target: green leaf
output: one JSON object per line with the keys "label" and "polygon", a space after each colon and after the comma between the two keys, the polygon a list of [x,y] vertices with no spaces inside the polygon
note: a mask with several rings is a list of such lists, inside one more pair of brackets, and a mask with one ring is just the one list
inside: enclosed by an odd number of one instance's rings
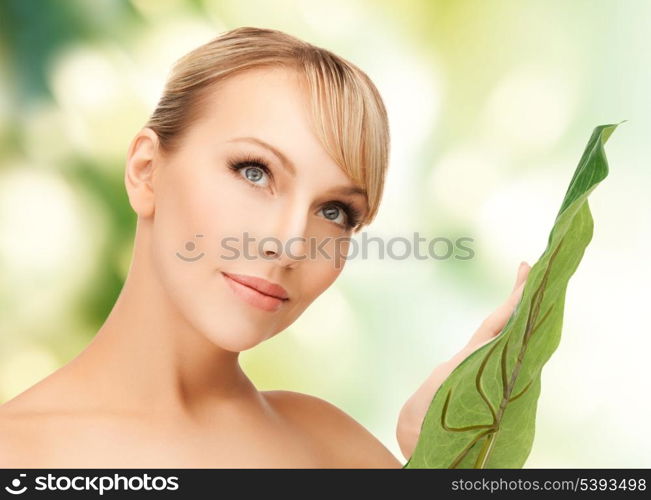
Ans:
{"label": "green leaf", "polygon": [[403,468],[521,468],[530,453],[534,436],[537,403],[540,392],[542,368],[560,343],[565,295],[568,282],[575,271],[593,234],[593,221],[587,199],[592,190],[608,175],[608,166],[603,146],[619,123],[596,126],[578,164],[550,233],[546,249],[530,270],[521,299],[500,334],[463,360],[439,387],[428,408],[414,452]]}

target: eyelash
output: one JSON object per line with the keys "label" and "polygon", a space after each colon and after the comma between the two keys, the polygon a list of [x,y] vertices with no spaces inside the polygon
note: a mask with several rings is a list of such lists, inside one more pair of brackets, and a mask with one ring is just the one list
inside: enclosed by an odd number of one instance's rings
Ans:
{"label": "eyelash", "polygon": [[[227,163],[230,170],[237,174],[238,178],[243,179],[239,171],[247,167],[257,167],[264,171],[269,177],[273,179],[272,175],[266,161],[259,157],[254,155],[248,154],[240,159],[234,158],[230,158]],[[361,218],[361,213],[351,204],[341,201],[334,201],[327,206],[333,205],[342,209],[346,215],[346,224],[335,224],[344,226],[348,229],[355,229],[360,222]],[[251,182],[250,182],[247,183],[254,188],[263,188]]]}

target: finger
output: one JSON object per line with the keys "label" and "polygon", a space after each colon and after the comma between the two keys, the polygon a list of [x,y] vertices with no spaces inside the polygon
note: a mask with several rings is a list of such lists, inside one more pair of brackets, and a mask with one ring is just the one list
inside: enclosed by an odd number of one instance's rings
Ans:
{"label": "finger", "polygon": [[512,292],[514,292],[518,287],[526,278],[531,268],[526,261],[522,261],[518,269],[515,283],[513,287]]}
{"label": "finger", "polygon": [[512,292],[502,305],[501,305],[483,321],[478,329],[473,335],[467,345],[474,350],[478,346],[483,345],[499,334],[503,329],[522,296],[527,277],[531,268],[527,263],[523,261],[519,269],[516,284]]}
{"label": "finger", "polygon": [[522,282],[509,297],[509,298],[484,320],[477,335],[477,341],[483,341],[496,335],[501,332],[518,303],[521,299],[525,284],[525,282]]}
{"label": "finger", "polygon": [[526,284],[526,280],[527,276],[525,277],[515,290],[511,294],[505,302],[502,307],[506,307],[506,309],[513,309],[517,305],[521,298],[523,293],[524,288]]}

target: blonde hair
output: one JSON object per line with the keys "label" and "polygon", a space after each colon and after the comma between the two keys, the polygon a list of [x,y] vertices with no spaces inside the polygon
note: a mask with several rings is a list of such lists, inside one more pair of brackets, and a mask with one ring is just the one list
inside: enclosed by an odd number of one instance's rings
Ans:
{"label": "blonde hair", "polygon": [[146,125],[156,132],[163,153],[170,153],[176,148],[185,130],[197,117],[203,108],[201,101],[206,98],[214,85],[237,73],[254,68],[281,66],[297,70],[303,77],[309,91],[314,129],[321,143],[330,156],[354,182],[365,189],[368,205],[367,215],[353,231],[356,232],[375,218],[381,200],[388,163],[390,139],[387,113],[379,92],[368,76],[355,65],[325,49],[318,47],[278,30],[249,27],[240,27],[226,32],[186,54],[175,62],[156,108]]}

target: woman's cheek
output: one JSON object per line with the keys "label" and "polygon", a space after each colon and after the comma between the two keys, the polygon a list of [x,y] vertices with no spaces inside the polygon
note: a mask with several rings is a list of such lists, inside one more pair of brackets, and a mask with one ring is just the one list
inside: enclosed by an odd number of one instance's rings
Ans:
{"label": "woman's cheek", "polygon": [[322,259],[308,260],[303,270],[303,285],[302,289],[305,296],[309,301],[309,303],[313,302],[317,297],[333,284],[341,272],[341,269],[336,269],[329,260]]}
{"label": "woman's cheek", "polygon": [[[318,266],[323,268],[325,273],[332,275],[336,278],[345,265],[347,255],[349,250],[350,244],[347,238],[337,231],[334,231],[329,227],[330,223],[325,221],[321,223],[326,227],[322,229],[322,234],[315,238],[312,247],[308,249],[312,258]],[[321,243],[325,240],[326,244]]]}

